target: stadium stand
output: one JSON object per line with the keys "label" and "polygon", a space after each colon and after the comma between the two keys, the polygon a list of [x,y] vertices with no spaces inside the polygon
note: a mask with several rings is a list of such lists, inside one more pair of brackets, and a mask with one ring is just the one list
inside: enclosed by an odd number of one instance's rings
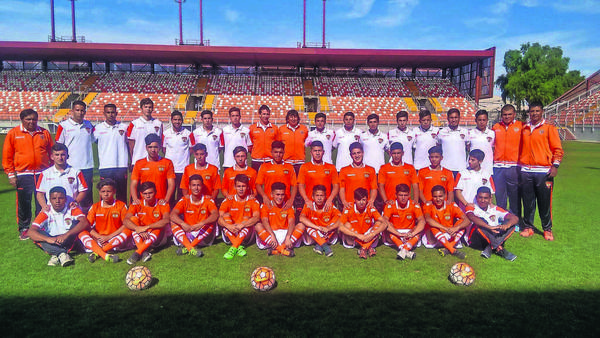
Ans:
{"label": "stadium stand", "polygon": [[119,113],[119,119],[125,121],[130,121],[138,117],[140,109],[139,104],[140,100],[146,97],[152,98],[154,105],[154,116],[164,121],[170,120],[170,113],[177,100],[180,95],[174,94],[146,93],[124,93],[104,92],[97,95],[91,105],[88,106],[86,118],[92,121],[99,121],[103,120],[103,108],[105,104],[112,103],[116,105]]}
{"label": "stadium stand", "polygon": [[38,112],[40,120],[48,120],[55,110],[49,108],[59,95],[59,92],[39,92],[17,91],[8,91],[2,90],[0,93],[0,113],[3,120],[19,120],[19,113],[24,109],[32,108]]}

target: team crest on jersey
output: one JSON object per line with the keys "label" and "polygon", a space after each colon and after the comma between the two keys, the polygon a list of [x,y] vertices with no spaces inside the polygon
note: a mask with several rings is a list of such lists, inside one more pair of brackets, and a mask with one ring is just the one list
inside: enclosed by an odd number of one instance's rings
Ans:
{"label": "team crest on jersey", "polygon": [[203,209],[199,212],[202,214],[206,214],[206,211],[207,210]]}
{"label": "team crest on jersey", "polygon": [[240,133],[240,135],[243,139],[246,135],[245,133]]}
{"label": "team crest on jersey", "polygon": [[378,141],[380,144],[383,143],[383,139],[381,138],[379,138]]}
{"label": "team crest on jersey", "polygon": [[288,212],[282,212],[281,215],[282,218],[286,218],[288,214],[286,213]]}
{"label": "team crest on jersey", "polygon": [[288,176],[289,172],[288,170],[284,170],[283,172],[286,176],[287,174]]}
{"label": "team crest on jersey", "polygon": [[70,227],[72,224],[72,220],[69,218],[65,218],[65,221],[64,222],[66,226]]}
{"label": "team crest on jersey", "polygon": [[410,141],[412,140],[412,136],[407,136],[407,140]]}
{"label": "team crest on jersey", "polygon": [[461,139],[465,139],[466,135],[465,137],[465,134],[460,134]]}
{"label": "team crest on jersey", "polygon": [[487,184],[488,180],[484,178],[482,178],[482,183],[483,185]]}
{"label": "team crest on jersey", "polygon": [[496,220],[496,216],[495,215],[491,215],[490,218],[491,221],[495,222]]}
{"label": "team crest on jersey", "polygon": [[69,184],[73,184],[75,180],[75,178],[73,177],[68,177],[68,180]]}
{"label": "team crest on jersey", "polygon": [[210,180],[211,178],[211,176],[209,175],[205,175],[205,180]]}
{"label": "team crest on jersey", "polygon": [[326,135],[327,140],[328,140],[332,137],[330,135]]}
{"label": "team crest on jersey", "polygon": [[188,142],[188,138],[184,136],[183,138],[182,136],[182,141],[183,143],[187,143]]}
{"label": "team crest on jersey", "polygon": [[440,178],[442,182],[443,180],[444,182],[447,181],[447,178],[443,176],[443,177]]}
{"label": "team crest on jersey", "polygon": [[250,207],[245,207],[244,210],[244,212],[250,212]]}
{"label": "team crest on jersey", "polygon": [[124,135],[125,131],[123,130],[119,130],[119,133],[122,137]]}
{"label": "team crest on jersey", "polygon": [[372,222],[370,218],[367,218],[365,221],[365,223],[370,224]]}
{"label": "team crest on jersey", "polygon": [[443,217],[447,220],[450,220],[451,218],[451,216],[450,215],[446,215]]}
{"label": "team crest on jersey", "polygon": [[212,135],[214,141],[215,140],[216,141],[218,137],[216,136],[218,135]]}
{"label": "team crest on jersey", "polygon": [[165,171],[165,167],[161,166],[157,168],[159,169],[157,170],[161,171]]}
{"label": "team crest on jersey", "polygon": [[487,137],[487,140],[488,142],[492,142],[492,138],[491,137]]}
{"label": "team crest on jersey", "polygon": [[91,132],[91,129],[88,127],[85,128],[88,134],[92,133]]}
{"label": "team crest on jersey", "polygon": [[540,135],[544,134],[544,130],[540,130],[539,133]]}
{"label": "team crest on jersey", "polygon": [[324,216],[323,219],[324,222],[329,222],[330,220],[330,218],[328,216]]}
{"label": "team crest on jersey", "polygon": [[411,220],[412,219],[412,215],[407,215],[406,218],[407,220]]}
{"label": "team crest on jersey", "polygon": [[323,172],[327,175],[331,174],[330,173],[330,170],[326,170]]}
{"label": "team crest on jersey", "polygon": [[356,141],[359,141],[360,140],[360,136],[359,135],[355,135],[354,137]]}
{"label": "team crest on jersey", "polygon": [[514,127],[516,128],[513,128],[514,132],[519,132],[519,128],[518,127]]}
{"label": "team crest on jersey", "polygon": [[407,170],[405,170],[404,173],[404,175],[409,175],[409,171]]}
{"label": "team crest on jersey", "polygon": [[155,126],[154,128],[157,133],[159,132],[160,128],[159,126]]}
{"label": "team crest on jersey", "polygon": [[158,211],[154,211],[153,213],[153,217],[156,218],[157,218],[161,215],[160,214]]}
{"label": "team crest on jersey", "polygon": [[370,174],[369,173],[365,173],[364,176],[365,178],[369,178],[370,176]]}
{"label": "team crest on jersey", "polygon": [[117,212],[113,213],[110,215],[114,218],[119,218],[119,213],[115,213]]}

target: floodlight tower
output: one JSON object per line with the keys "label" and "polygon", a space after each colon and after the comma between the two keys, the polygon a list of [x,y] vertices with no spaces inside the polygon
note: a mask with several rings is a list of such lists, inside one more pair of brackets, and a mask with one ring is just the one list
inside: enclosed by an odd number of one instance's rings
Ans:
{"label": "floodlight tower", "polygon": [[200,8],[200,46],[204,46],[203,39],[203,5],[202,0],[199,0]]}
{"label": "floodlight tower", "polygon": [[184,43],[183,44],[182,25],[182,4],[187,0],[174,0],[179,6],[179,45],[183,45]]}
{"label": "floodlight tower", "polygon": [[325,32],[326,12],[326,0],[323,0],[323,21],[322,44],[322,48],[326,48]]}
{"label": "floodlight tower", "polygon": [[306,0],[303,0],[303,37],[302,48],[306,48]]}
{"label": "floodlight tower", "polygon": [[76,33],[75,14],[75,1],[77,0],[69,0],[67,1],[71,1],[71,5],[72,23],[72,42],[77,42]]}
{"label": "floodlight tower", "polygon": [[55,42],[56,41],[55,36],[55,25],[54,6],[54,0],[50,0],[50,4],[51,24],[51,42]]}

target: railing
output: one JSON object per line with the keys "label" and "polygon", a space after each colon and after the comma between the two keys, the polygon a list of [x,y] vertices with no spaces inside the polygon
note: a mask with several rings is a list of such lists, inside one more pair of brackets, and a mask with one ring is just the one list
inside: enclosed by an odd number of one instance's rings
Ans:
{"label": "railing", "polygon": [[326,42],[324,46],[322,42],[307,42],[303,47],[302,42],[297,42],[297,48],[330,48],[330,42]]}
{"label": "railing", "polygon": [[178,45],[185,45],[204,46],[210,46],[210,40],[203,40],[202,44],[200,40],[190,39],[192,40],[179,40],[177,37],[175,40],[175,44]]}
{"label": "railing", "polygon": [[[86,41],[85,36],[76,36],[76,41],[73,41],[73,37],[71,36],[56,36],[54,41],[52,41],[52,36],[49,35],[48,38],[48,42],[75,42],[86,43]],[[92,41],[87,41],[90,42]]]}

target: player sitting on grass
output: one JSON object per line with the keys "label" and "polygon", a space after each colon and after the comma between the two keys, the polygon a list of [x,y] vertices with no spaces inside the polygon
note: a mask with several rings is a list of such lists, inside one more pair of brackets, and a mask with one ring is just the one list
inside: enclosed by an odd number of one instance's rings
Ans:
{"label": "player sitting on grass", "polygon": [[233,259],[235,255],[242,256],[246,256],[247,252],[242,244],[249,241],[252,237],[254,227],[260,219],[260,206],[256,200],[250,196],[249,181],[249,177],[243,174],[238,174],[234,181],[236,193],[233,198],[224,200],[219,209],[219,214],[218,223],[223,229],[223,241],[232,245],[224,255],[224,258],[229,260]]}
{"label": "player sitting on grass", "polygon": [[512,262],[518,257],[505,249],[504,245],[507,239],[513,234],[515,225],[519,222],[519,218],[501,208],[491,204],[492,195],[491,190],[487,187],[480,187],[477,192],[475,205],[468,206],[466,210],[466,215],[476,228],[478,232],[488,244],[480,254],[485,258],[490,258],[492,251],[498,255]]}
{"label": "player sitting on grass", "polygon": [[92,251],[87,259],[92,263],[99,257],[107,261],[118,262],[120,258],[116,255],[106,253],[111,250],[119,248],[125,250],[125,246],[132,233],[132,231],[124,226],[123,222],[127,211],[127,207],[124,202],[115,199],[117,188],[116,182],[113,179],[107,178],[98,182],[97,187],[101,200],[93,205],[88,213],[87,218],[91,226],[91,231],[82,231],[78,237],[85,248]]}
{"label": "player sitting on grass", "polygon": [[360,258],[365,259],[369,256],[375,256],[379,235],[389,224],[374,207],[367,207],[369,192],[364,188],[357,188],[353,193],[354,201],[349,207],[344,209],[341,219],[341,224],[339,230],[342,234],[343,245],[348,248],[354,248],[357,243],[360,247],[358,254]]}
{"label": "player sitting on grass", "polygon": [[488,187],[493,194],[494,192],[494,183],[489,171],[484,171],[481,166],[485,156],[484,152],[479,149],[474,149],[469,154],[468,162],[469,166],[467,169],[460,171],[456,178],[455,199],[463,211],[469,204],[473,204],[479,188],[483,186]]}
{"label": "player sitting on grass", "polygon": [[295,257],[293,247],[299,247],[301,243],[299,240],[302,236],[305,228],[302,223],[296,224],[294,210],[291,208],[286,208],[286,185],[282,182],[275,182],[270,186],[272,206],[268,203],[264,203],[261,208],[261,221],[263,222],[256,225],[256,231],[258,235],[256,241],[257,245],[260,249],[264,249],[268,248],[268,255],[273,255],[280,254],[290,257]]}
{"label": "player sitting on grass", "polygon": [[168,204],[161,204],[156,197],[156,185],[152,182],[144,182],[138,187],[142,198],[139,204],[132,204],[129,208],[124,221],[125,226],[129,229],[133,231],[132,235],[137,249],[126,262],[132,266],[141,259],[144,263],[151,259],[151,254],[148,250],[151,245],[160,246],[167,239],[164,235],[164,227],[169,224],[169,208]]}
{"label": "player sitting on grass", "polygon": [[28,234],[35,244],[39,246],[47,253],[52,256],[48,262],[48,266],[55,266],[60,265],[64,267],[73,264],[73,260],[68,253],[71,249],[78,233],[88,228],[89,224],[85,216],[79,208],[68,208],[66,201],[67,198],[65,188],[56,186],[50,189],[49,196],[51,207],[50,211],[42,210],[34,220]]}
{"label": "player sitting on grass", "polygon": [[[446,201],[446,191],[444,187],[440,185],[436,185],[430,190],[433,197],[432,202],[427,202],[423,208],[423,212],[427,223],[436,240],[444,246],[438,250],[442,256],[450,254],[462,259],[466,257],[465,253],[458,250],[462,245],[460,241],[465,232],[465,228],[469,225],[469,221],[465,215],[460,209],[457,204]],[[437,243],[430,243],[424,236],[424,243],[426,247],[434,247]]]}
{"label": "player sitting on grass", "polygon": [[[208,196],[202,194],[204,187],[202,176],[195,174],[189,177],[188,195],[179,200],[171,212],[170,217],[172,223],[171,227],[173,234],[174,243],[178,246],[176,254],[181,255],[188,253],[193,256],[202,257],[203,253],[199,248],[200,245],[210,246],[216,235],[215,224],[218,218],[218,211],[214,201]],[[183,214],[183,219],[179,216]]]}
{"label": "player sitting on grass", "polygon": [[383,217],[391,223],[383,234],[383,243],[389,246],[394,245],[398,248],[397,259],[402,260],[407,258],[414,259],[416,254],[412,250],[417,244],[420,239],[420,235],[425,226],[425,220],[420,206],[410,199],[410,187],[404,183],[396,185],[396,201],[386,204]]}
{"label": "player sitting on grass", "polygon": [[332,256],[333,252],[329,245],[335,244],[338,238],[337,233],[340,224],[339,222],[341,215],[340,211],[333,206],[328,210],[326,210],[327,199],[326,192],[327,188],[320,184],[312,187],[312,197],[311,206],[307,203],[304,207],[300,215],[299,220],[306,228],[307,236],[305,236],[305,243],[310,245],[313,240],[316,244],[313,249],[317,253],[321,255],[325,254],[328,257]]}

